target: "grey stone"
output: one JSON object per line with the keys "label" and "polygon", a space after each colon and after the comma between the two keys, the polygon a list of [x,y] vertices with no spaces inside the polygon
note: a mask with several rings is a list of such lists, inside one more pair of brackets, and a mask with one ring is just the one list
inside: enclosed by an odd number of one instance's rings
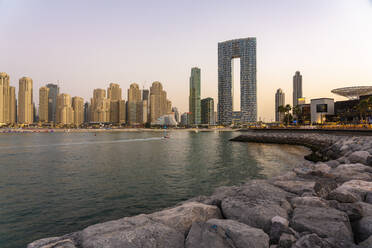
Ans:
{"label": "grey stone", "polygon": [[332,200],[336,200],[343,203],[351,203],[356,202],[361,200],[361,197],[357,194],[352,192],[345,188],[339,187],[331,192],[328,196],[327,199]]}
{"label": "grey stone", "polygon": [[363,217],[368,216],[372,216],[372,204],[371,204],[364,202],[358,202],[354,204],[358,205],[357,206],[361,208],[362,215]]}
{"label": "grey stone", "polygon": [[329,160],[331,161],[327,161],[326,163],[329,167],[334,168],[335,168],[340,165],[340,162],[336,160]]}
{"label": "grey stone", "polygon": [[160,222],[166,225],[174,228],[182,233],[186,235],[191,226],[193,222],[204,222],[209,219],[216,218],[222,218],[219,208],[215,206],[209,205],[204,204],[196,202],[187,202],[180,206],[153,213],[147,216],[155,221]]}
{"label": "grey stone", "polygon": [[291,247],[294,248],[335,248],[327,241],[319,237],[318,235],[314,234],[309,234],[307,235],[306,235],[297,240],[297,242]]}
{"label": "grey stone", "polygon": [[336,188],[337,188],[338,185],[337,184],[334,180],[328,179],[322,179],[324,180],[320,180],[316,181],[314,188],[316,195],[323,198],[326,198],[330,192]]}
{"label": "grey stone", "polygon": [[272,184],[286,191],[296,194],[300,195],[304,193],[305,192],[314,192],[314,190],[315,182],[311,181],[290,180],[285,181],[276,181]]}
{"label": "grey stone", "polygon": [[350,221],[356,221],[362,218],[363,216],[363,210],[361,206],[357,203],[339,203],[337,201],[334,207],[339,210],[346,213],[348,216]]}
{"label": "grey stone", "polygon": [[372,155],[370,156],[368,156],[366,160],[366,165],[371,166],[372,166]]}
{"label": "grey stone", "polygon": [[307,232],[315,233],[321,237],[332,237],[338,239],[343,239],[351,241],[353,240],[353,233],[351,232],[351,228],[348,217],[345,213],[332,208],[306,207],[299,207],[294,210],[293,216],[290,222],[290,226],[299,232]]}
{"label": "grey stone", "polygon": [[291,199],[291,203],[294,209],[295,208],[301,206],[320,207],[328,207],[328,205],[326,201],[319,197],[296,197]]}
{"label": "grey stone", "polygon": [[367,181],[372,180],[372,168],[368,166],[359,163],[355,164],[351,164],[347,163],[348,164],[344,164],[340,165],[336,168],[331,170],[330,175],[337,180],[343,182],[351,180],[365,180]]}
{"label": "grey stone", "polygon": [[275,216],[280,216],[286,219],[288,218],[288,212],[292,209],[289,203],[286,199],[290,194],[278,188],[263,181],[257,180],[253,180],[233,192],[231,192],[222,199],[221,208],[224,216],[228,219],[232,219],[246,224],[250,226],[262,229],[267,233],[270,231],[271,223],[271,219]]}
{"label": "grey stone", "polygon": [[358,247],[365,248],[371,248],[372,246],[372,234],[369,238],[358,244],[360,246]]}
{"label": "grey stone", "polygon": [[296,238],[294,237],[295,236],[290,234],[284,233],[280,236],[279,244],[278,248],[291,248],[294,243],[296,242]]}
{"label": "grey stone", "polygon": [[360,163],[365,164],[367,163],[367,159],[370,155],[369,152],[365,151],[356,151],[354,152],[348,156],[349,161],[352,163]]}
{"label": "grey stone", "polygon": [[365,201],[367,203],[372,204],[372,192],[366,192]]}
{"label": "grey stone", "polygon": [[313,174],[321,176],[329,175],[327,174],[331,171],[331,167],[326,164],[326,163],[319,162],[315,164],[311,167],[312,171],[312,175]]}
{"label": "grey stone", "polygon": [[47,238],[38,240],[28,244],[27,248],[76,248],[74,241],[68,238],[56,237],[50,237],[52,238]]}
{"label": "grey stone", "polygon": [[281,236],[283,232],[291,233],[291,232],[288,226],[289,224],[288,220],[283,218],[279,216],[276,216],[271,219],[272,223],[270,231],[270,236],[269,234],[271,244],[276,244],[278,243]]}
{"label": "grey stone", "polygon": [[114,248],[119,247],[136,248],[175,247],[184,248],[184,234],[178,231],[173,228],[152,220],[145,215],[139,215],[132,217],[128,217],[91,226],[88,227],[82,231],[81,240],[82,247],[87,248],[96,248],[107,247]]}
{"label": "grey stone", "polygon": [[353,227],[355,238],[358,243],[363,241],[369,238],[372,234],[372,216],[366,216],[359,220],[360,221],[353,222]]}
{"label": "grey stone", "polygon": [[243,248],[247,247],[258,248],[265,248],[269,247],[269,236],[261,230],[232,220],[212,219],[204,223],[194,222],[186,239],[185,247],[190,248],[199,247],[197,248],[222,247],[230,247]]}

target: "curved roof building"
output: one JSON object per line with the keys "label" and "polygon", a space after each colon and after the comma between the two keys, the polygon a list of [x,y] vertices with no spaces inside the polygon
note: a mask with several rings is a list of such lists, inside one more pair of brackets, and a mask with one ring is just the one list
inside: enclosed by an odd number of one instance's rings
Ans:
{"label": "curved roof building", "polygon": [[359,97],[364,95],[368,95],[372,94],[372,86],[354,86],[352,87],[348,87],[338,88],[331,91],[333,93],[341,96],[346,97],[352,100],[353,99],[359,99]]}

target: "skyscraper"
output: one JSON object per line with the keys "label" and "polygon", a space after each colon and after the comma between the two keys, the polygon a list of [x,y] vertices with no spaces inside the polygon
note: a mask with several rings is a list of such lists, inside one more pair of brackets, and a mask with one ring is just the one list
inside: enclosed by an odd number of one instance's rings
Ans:
{"label": "skyscraper", "polygon": [[200,93],[201,81],[200,68],[195,67],[191,69],[190,84],[189,100],[190,124],[193,125],[199,125],[201,122],[201,105],[200,107],[201,102]]}
{"label": "skyscraper", "polygon": [[3,72],[1,73],[0,74],[0,124],[6,124],[10,123],[10,111],[9,98],[10,94],[9,85],[9,75]]}
{"label": "skyscraper", "polygon": [[74,120],[73,122],[75,126],[80,126],[84,121],[84,102],[83,98],[76,96],[72,98],[72,106],[74,113]]}
{"label": "skyscraper", "polygon": [[203,124],[214,125],[214,102],[213,98],[207,97],[209,98],[202,99],[201,102],[201,123]]}
{"label": "skyscraper", "polygon": [[280,113],[279,111],[279,107],[285,105],[285,94],[282,89],[279,88],[276,92],[275,97],[275,120],[276,122],[280,122],[283,121],[284,115],[284,113]]}
{"label": "skyscraper", "polygon": [[49,88],[48,101],[48,121],[51,122],[56,123],[56,115],[57,101],[57,97],[59,94],[59,88],[57,84],[47,84],[46,87]]}
{"label": "skyscraper", "polygon": [[33,122],[34,117],[33,104],[33,82],[31,78],[27,77],[22,77],[19,81],[18,103],[18,123],[23,124],[32,124]]}
{"label": "skyscraper", "polygon": [[302,76],[299,71],[296,71],[295,75],[293,77],[293,107],[294,107],[298,105],[298,99],[303,97],[302,94]]}
{"label": "skyscraper", "polygon": [[110,120],[110,100],[106,98],[106,91],[103,89],[94,89],[93,93],[93,97],[91,100],[91,121],[94,122],[109,122]]}
{"label": "skyscraper", "polygon": [[233,103],[233,91],[232,68],[232,59],[240,57],[240,82],[241,122],[244,123],[257,121],[257,103],[256,80],[256,38],[247,38],[243,39],[237,39],[218,43],[218,112],[219,124],[224,125],[229,125],[232,123]]}
{"label": "skyscraper", "polygon": [[174,113],[175,119],[177,123],[180,123],[180,115],[178,109],[176,107],[172,107],[172,112]]}
{"label": "skyscraper", "polygon": [[49,88],[44,86],[39,89],[39,121],[42,122],[47,122],[49,121],[48,117],[49,113],[48,114],[49,97],[49,93],[50,89]]}
{"label": "skyscraper", "polygon": [[142,100],[141,91],[139,88],[138,84],[134,83],[133,82],[128,90],[127,115],[128,123],[130,125],[137,125],[142,124],[142,113],[143,107],[141,102]]}
{"label": "skyscraper", "polygon": [[17,103],[15,95],[15,87],[10,86],[9,89],[9,115],[10,115],[9,119],[9,123],[11,124],[15,124],[16,122],[17,110],[17,106],[16,108]]}
{"label": "skyscraper", "polygon": [[70,125],[74,123],[74,111],[72,107],[71,96],[68,94],[62,93],[57,96],[57,105],[56,118],[56,122],[59,124],[66,125]]}
{"label": "skyscraper", "polygon": [[119,114],[120,116],[119,109],[119,101],[122,100],[122,90],[118,84],[111,83],[108,89],[108,98],[110,101],[110,122],[115,123],[119,123]]}
{"label": "skyscraper", "polygon": [[150,88],[150,112],[151,124],[155,124],[158,118],[168,113],[169,107],[171,107],[171,103],[167,101],[167,95],[165,91],[164,92],[163,87],[161,83],[156,81],[157,82],[153,82],[152,86]]}
{"label": "skyscraper", "polygon": [[89,123],[90,121],[91,110],[90,109],[90,104],[89,102],[85,102],[84,107],[84,123]]}

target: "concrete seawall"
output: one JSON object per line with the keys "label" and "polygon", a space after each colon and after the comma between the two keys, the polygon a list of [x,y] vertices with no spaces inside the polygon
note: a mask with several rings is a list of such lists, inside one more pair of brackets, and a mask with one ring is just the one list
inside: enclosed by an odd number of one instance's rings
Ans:
{"label": "concrete seawall", "polygon": [[328,247],[326,248],[372,247],[372,137],[337,136],[326,134],[279,132],[253,132],[236,137],[231,141],[303,145],[312,149],[313,153],[309,159],[311,160],[284,174],[267,180],[251,180],[241,186],[223,187],[217,188],[212,196],[200,196],[159,212],[129,217],[90,226],[80,231],[66,235],[38,240],[28,245],[28,248],[56,248],[66,247],[70,248],[127,247],[183,247],[192,248],[200,247],[273,248]]}

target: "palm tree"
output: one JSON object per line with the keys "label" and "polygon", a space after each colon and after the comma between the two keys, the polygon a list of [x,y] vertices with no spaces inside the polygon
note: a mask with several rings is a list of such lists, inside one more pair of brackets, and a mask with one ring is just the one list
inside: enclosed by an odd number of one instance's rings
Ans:
{"label": "palm tree", "polygon": [[284,108],[285,108],[285,112],[287,117],[287,127],[289,124],[289,118],[290,120],[289,114],[292,108],[291,107],[288,103]]}
{"label": "palm tree", "polygon": [[278,112],[280,113],[279,118],[280,123],[282,120],[280,117],[282,116],[282,113],[283,115],[286,111],[284,106],[282,105],[278,107]]}
{"label": "palm tree", "polygon": [[363,120],[363,116],[365,117],[364,119],[366,119],[366,114],[369,108],[369,99],[363,99],[365,100],[361,100],[357,106],[357,109],[360,115],[361,121]]}
{"label": "palm tree", "polygon": [[292,112],[293,112],[293,116],[296,117],[297,122],[295,123],[298,124],[300,119],[301,119],[302,110],[300,106],[296,105],[298,106],[294,106]]}

